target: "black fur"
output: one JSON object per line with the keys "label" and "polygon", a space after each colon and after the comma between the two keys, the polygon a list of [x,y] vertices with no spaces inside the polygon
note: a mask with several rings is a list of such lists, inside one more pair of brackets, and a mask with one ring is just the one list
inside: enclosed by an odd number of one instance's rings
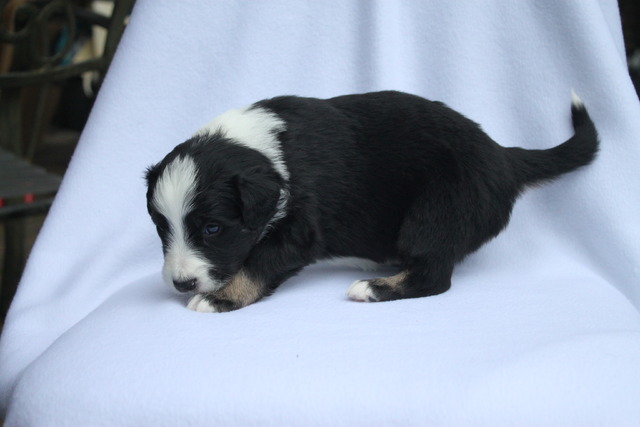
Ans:
{"label": "black fur", "polygon": [[[267,295],[289,277],[316,260],[335,257],[361,257],[381,263],[394,259],[407,274],[401,282],[392,286],[382,278],[370,282],[374,301],[435,295],[449,289],[454,265],[499,233],[508,223],[514,202],[526,186],[551,179],[591,163],[599,146],[596,130],[584,106],[572,106],[575,135],[563,144],[548,150],[530,150],[502,147],[485,134],[477,124],[441,103],[398,92],[379,92],[337,97],[325,100],[287,96],[260,101],[253,106],[271,111],[285,122],[287,129],[277,135],[290,177],[287,183],[276,172],[269,160],[257,151],[235,144],[220,134],[194,138],[180,145],[147,174],[150,199],[156,181],[164,166],[178,155],[188,154],[194,158],[201,173],[195,209],[186,219],[193,245],[224,270],[221,275],[229,279],[241,269],[261,288],[260,295]],[[203,224],[214,220],[224,224],[226,233],[206,242],[200,232]],[[276,210],[281,188],[289,192],[286,215],[264,230]],[[161,219],[149,208],[164,241]]]}

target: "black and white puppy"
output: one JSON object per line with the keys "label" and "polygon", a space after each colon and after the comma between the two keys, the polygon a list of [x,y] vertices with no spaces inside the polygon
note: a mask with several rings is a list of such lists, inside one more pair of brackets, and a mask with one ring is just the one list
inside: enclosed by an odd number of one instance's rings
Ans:
{"label": "black and white puppy", "polygon": [[401,270],[394,276],[354,282],[346,294],[355,301],[384,301],[440,294],[450,288],[453,266],[496,235],[507,225],[516,197],[527,187],[591,163],[598,149],[597,131],[582,102],[574,94],[571,113],[576,134],[561,145],[544,151],[502,147],[485,134],[477,124],[439,102],[434,102],[409,94],[389,91],[320,99],[286,96],[265,100],[218,116],[147,171],[147,208],[160,236],[164,253],[163,278],[180,292],[195,292],[187,307],[200,312],[222,312],[241,308],[273,292],[282,282],[317,260],[352,256],[377,263],[396,263]]}

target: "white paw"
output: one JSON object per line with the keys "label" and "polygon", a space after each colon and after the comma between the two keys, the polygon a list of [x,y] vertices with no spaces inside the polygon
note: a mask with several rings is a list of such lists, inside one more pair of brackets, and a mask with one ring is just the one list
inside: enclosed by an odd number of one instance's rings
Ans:
{"label": "white paw", "polygon": [[201,294],[196,294],[188,301],[187,308],[193,311],[204,313],[213,313],[217,311],[213,305]]}
{"label": "white paw", "polygon": [[347,296],[352,300],[362,302],[374,302],[378,300],[375,296],[373,290],[369,285],[369,281],[363,280],[358,280],[353,283],[349,288],[347,292]]}

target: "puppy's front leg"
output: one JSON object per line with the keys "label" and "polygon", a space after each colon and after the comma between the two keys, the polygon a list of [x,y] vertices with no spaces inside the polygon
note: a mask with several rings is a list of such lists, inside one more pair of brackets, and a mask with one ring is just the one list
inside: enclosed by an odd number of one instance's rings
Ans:
{"label": "puppy's front leg", "polygon": [[186,307],[194,311],[211,313],[214,312],[227,312],[241,308],[253,303],[262,297],[266,294],[266,289],[264,285],[258,281],[250,277],[244,270],[240,270],[230,281],[225,287],[213,293],[205,294],[198,294],[192,297]]}

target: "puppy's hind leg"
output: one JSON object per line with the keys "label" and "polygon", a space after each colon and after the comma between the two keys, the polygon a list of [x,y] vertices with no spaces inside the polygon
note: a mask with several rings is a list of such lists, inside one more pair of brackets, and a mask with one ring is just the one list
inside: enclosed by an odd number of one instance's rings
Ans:
{"label": "puppy's hind leg", "polygon": [[354,301],[365,302],[387,301],[406,298],[413,298],[436,295],[447,291],[451,285],[451,276],[453,269],[453,264],[443,260],[423,259],[416,261],[415,266],[404,270],[393,276],[366,280],[360,280],[353,283],[347,292],[347,296]]}
{"label": "puppy's hind leg", "polygon": [[430,192],[417,199],[407,212],[399,234],[397,246],[402,269],[400,273],[390,277],[357,281],[351,285],[347,293],[350,299],[358,301],[372,302],[437,295],[448,290],[451,285],[451,277],[455,262],[460,259],[460,248],[464,248],[464,224],[460,223],[459,207],[456,203],[456,191],[440,191]]}
{"label": "puppy's hind leg", "polygon": [[394,276],[383,278],[378,278],[367,280],[358,280],[351,285],[347,292],[347,296],[354,301],[365,302],[371,302],[391,300],[395,299],[402,298],[404,287],[404,282],[408,276],[408,271],[402,271]]}

